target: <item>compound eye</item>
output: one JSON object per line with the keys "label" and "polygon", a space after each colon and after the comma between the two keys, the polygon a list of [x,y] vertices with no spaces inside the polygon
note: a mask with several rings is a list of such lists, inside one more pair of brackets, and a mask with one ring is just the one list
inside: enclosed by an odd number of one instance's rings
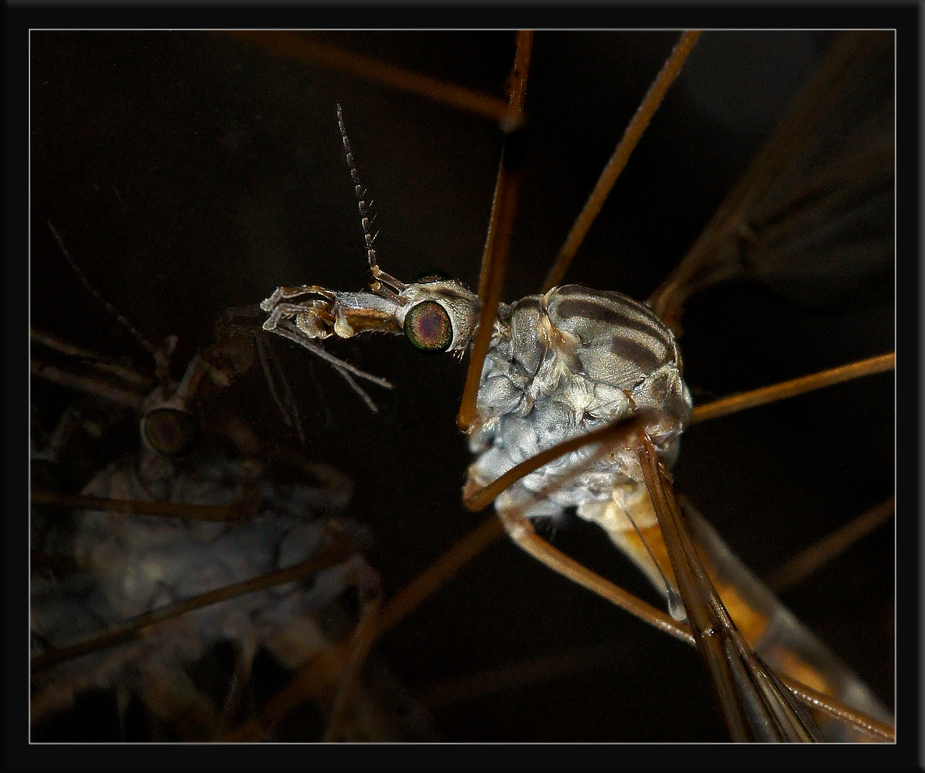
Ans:
{"label": "compound eye", "polygon": [[142,432],[145,443],[152,450],[165,457],[179,457],[188,453],[197,442],[198,428],[195,417],[189,412],[172,408],[158,408],[147,413],[142,420]]}
{"label": "compound eye", "polygon": [[453,335],[451,321],[448,313],[439,303],[432,301],[425,301],[418,304],[407,312],[404,323],[404,333],[413,346],[423,351],[432,352],[442,352],[448,349],[452,341]]}

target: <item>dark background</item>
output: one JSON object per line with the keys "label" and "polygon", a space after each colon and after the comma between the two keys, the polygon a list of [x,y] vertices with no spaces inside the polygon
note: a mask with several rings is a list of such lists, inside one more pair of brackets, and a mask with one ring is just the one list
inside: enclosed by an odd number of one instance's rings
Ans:
{"label": "dark background", "polygon": [[[218,34],[36,32],[31,35],[31,324],[82,345],[151,369],[145,354],[81,286],[50,235],[49,219],[98,290],[152,341],[178,334],[177,369],[213,338],[213,321],[225,308],[259,302],[278,285],[310,282],[336,289],[360,289],[366,281],[362,236],[336,123],[334,101],[341,101],[359,172],[379,214],[377,248],[383,269],[405,280],[435,267],[475,285],[496,170],[500,135],[491,121],[317,67],[297,64]],[[498,542],[375,647],[412,692],[431,705],[435,728],[445,740],[713,740],[726,738],[697,652],[649,628],[556,576],[506,542]],[[825,33],[704,35],[579,253],[568,279],[646,298],[690,246],[829,39]],[[888,373],[692,428],[683,441],[675,482],[760,577],[893,491],[893,376]],[[378,540],[371,557],[390,597],[486,515],[464,511],[459,494],[469,456],[454,423],[465,367],[451,358],[427,357],[395,336],[330,343],[333,353],[396,384],[394,391],[369,390],[381,410],[373,416],[328,366],[280,340],[283,365],[298,395],[311,457],[333,464],[357,484],[349,516],[370,524]],[[674,33],[551,33],[536,35],[527,104],[531,127],[505,299],[535,291],[617,139],[677,37]],[[892,275],[862,287],[851,303],[800,308],[768,290],[735,285],[709,291],[691,303],[681,344],[695,400],[753,388],[893,349]],[[786,603],[888,703],[893,699],[894,539],[892,521],[783,598]],[[499,96],[513,56],[513,34],[503,33],[329,33],[318,39]],[[550,534],[555,544],[651,601],[658,597],[593,528],[578,523]],[[549,655],[565,670],[464,700],[448,701],[444,681]],[[236,404],[264,440],[291,444],[256,367],[220,399]],[[49,417],[67,397],[36,381],[32,401]],[[104,453],[117,456],[136,441],[112,433]]]}

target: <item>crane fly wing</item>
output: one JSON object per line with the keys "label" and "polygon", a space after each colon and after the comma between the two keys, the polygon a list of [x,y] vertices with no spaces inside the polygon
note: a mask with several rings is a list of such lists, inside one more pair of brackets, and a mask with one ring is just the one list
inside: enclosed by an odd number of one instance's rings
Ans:
{"label": "crane fly wing", "polygon": [[835,304],[850,300],[858,288],[888,273],[893,257],[894,163],[893,39],[890,33],[848,33],[835,40],[818,71],[795,99],[789,111],[680,264],[650,298],[650,304],[669,325],[676,327],[688,296],[726,279],[743,278],[758,281],[802,305]]}

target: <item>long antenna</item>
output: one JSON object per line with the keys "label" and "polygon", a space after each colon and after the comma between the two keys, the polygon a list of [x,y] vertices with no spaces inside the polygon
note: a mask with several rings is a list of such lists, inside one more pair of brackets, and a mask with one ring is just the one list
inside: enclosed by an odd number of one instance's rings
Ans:
{"label": "long antenna", "polygon": [[372,202],[368,206],[365,200],[367,190],[362,187],[344,122],[342,107],[338,101],[336,105],[338,124],[352,181],[355,187],[355,192],[358,202],[358,207],[361,217],[361,222],[370,268],[374,273],[378,273],[377,255],[373,245],[378,232],[372,235],[370,228],[375,218],[369,219],[369,208]]}
{"label": "long antenna", "polygon": [[378,233],[372,233],[370,229],[375,217],[370,218],[371,201],[367,205],[366,198],[367,190],[361,185],[343,117],[343,109],[338,101],[336,108],[338,123],[346,158],[358,203],[359,210],[369,264],[373,279],[371,286],[374,292],[393,297],[404,289],[405,285],[401,282],[382,271],[378,264],[377,253],[373,246]]}

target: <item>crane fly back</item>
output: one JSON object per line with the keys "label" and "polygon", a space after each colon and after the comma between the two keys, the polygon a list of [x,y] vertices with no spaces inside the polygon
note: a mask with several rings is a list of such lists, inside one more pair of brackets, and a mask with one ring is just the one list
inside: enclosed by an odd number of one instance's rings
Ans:
{"label": "crane fly back", "polygon": [[[672,333],[648,307],[618,293],[594,290],[576,284],[551,289],[545,296],[529,296],[499,310],[497,327],[481,378],[477,404],[484,423],[470,439],[470,449],[480,456],[470,468],[470,480],[483,486],[521,462],[558,443],[628,417],[643,408],[658,414],[646,428],[661,458],[670,465],[677,456],[680,434],[691,412],[692,400],[682,377],[682,359]],[[496,507],[524,506],[527,517],[554,516],[575,505],[581,517],[601,523],[612,534],[613,503],[625,511],[630,501],[648,501],[639,464],[633,451],[619,449],[596,459],[594,446],[587,446],[563,456],[522,479],[498,498]],[[639,513],[645,526],[653,524],[651,509]],[[544,500],[531,503],[532,495],[542,492]]]}

